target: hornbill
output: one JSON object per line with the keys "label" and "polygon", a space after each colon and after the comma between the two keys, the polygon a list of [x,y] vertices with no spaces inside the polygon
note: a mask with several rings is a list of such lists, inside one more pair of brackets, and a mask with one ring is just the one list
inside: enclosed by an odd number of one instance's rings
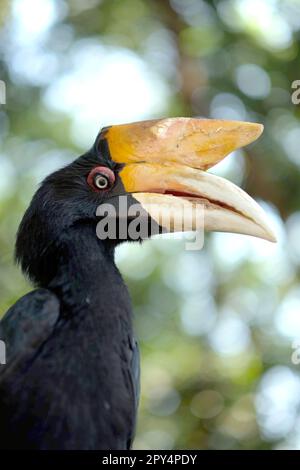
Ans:
{"label": "hornbill", "polygon": [[[255,140],[262,133],[262,125],[244,122],[185,118],[171,118],[102,128],[91,149],[70,164],[47,177],[36,192],[20,224],[16,242],[16,259],[37,288],[17,301],[7,312],[0,323],[0,339],[6,342],[7,353],[6,364],[0,366],[0,448],[8,449],[130,449],[133,440],[139,395],[139,354],[132,327],[132,316],[129,294],[114,261],[114,249],[125,237],[99,237],[96,230],[100,217],[97,209],[108,202],[116,208],[115,219],[128,225],[134,219],[119,214],[118,201],[120,196],[126,197],[129,207],[137,203],[142,212],[162,230],[167,228],[152,208],[160,205],[170,214],[171,224],[168,231],[174,230],[178,209],[172,214],[172,208],[178,201],[191,207],[202,205],[204,212],[204,228],[208,230],[227,231],[247,234],[274,241],[274,235],[267,225],[264,213],[253,199],[233,184],[206,171],[232,151]],[[188,229],[195,227],[192,219]],[[127,234],[126,241],[134,238]]]}

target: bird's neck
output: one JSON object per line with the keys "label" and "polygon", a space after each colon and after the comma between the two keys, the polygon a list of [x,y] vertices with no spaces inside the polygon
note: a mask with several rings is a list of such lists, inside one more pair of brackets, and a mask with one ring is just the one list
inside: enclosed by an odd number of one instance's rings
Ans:
{"label": "bird's neck", "polygon": [[54,277],[48,287],[57,294],[64,307],[64,310],[73,314],[83,309],[100,309],[109,307],[108,302],[115,297],[128,297],[127,290],[120,274],[114,262],[114,247],[108,243],[101,241],[97,238],[94,226],[88,225],[80,225],[70,228],[63,236],[60,242],[59,253],[58,269]]}

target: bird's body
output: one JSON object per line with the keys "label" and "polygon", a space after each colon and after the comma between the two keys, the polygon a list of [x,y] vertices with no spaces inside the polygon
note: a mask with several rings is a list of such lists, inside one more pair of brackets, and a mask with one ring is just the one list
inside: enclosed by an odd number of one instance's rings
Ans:
{"label": "bird's body", "polygon": [[[256,203],[240,189],[223,179],[206,173],[206,169],[222,159],[230,151],[254,140],[262,132],[262,126],[251,123],[178,118],[116,126],[102,129],[90,150],[70,164],[47,177],[35,194],[19,227],[16,245],[16,258],[23,270],[38,288],[21,299],[7,312],[0,324],[0,339],[7,344],[7,365],[0,365],[0,449],[129,449],[133,440],[139,394],[139,352],[133,336],[131,307],[127,289],[114,262],[114,247],[122,241],[140,240],[160,231],[203,230],[204,226],[197,226],[198,217],[186,209],[202,208],[205,217],[204,224],[206,229],[239,232],[275,240]],[[105,217],[105,208],[109,209],[110,217]],[[124,197],[129,210],[124,212]],[[158,205],[162,210],[161,215],[157,211]]]}
{"label": "bird's body", "polygon": [[65,449],[125,449],[129,447],[133,438],[138,395],[139,368],[138,351],[132,334],[130,301],[127,290],[113,261],[113,254],[95,236],[93,226],[71,228],[65,235],[60,247],[62,262],[56,275],[52,280],[50,290],[45,288],[35,290],[22,298],[9,310],[1,323],[0,335],[7,343],[7,366],[0,370],[0,448]]}

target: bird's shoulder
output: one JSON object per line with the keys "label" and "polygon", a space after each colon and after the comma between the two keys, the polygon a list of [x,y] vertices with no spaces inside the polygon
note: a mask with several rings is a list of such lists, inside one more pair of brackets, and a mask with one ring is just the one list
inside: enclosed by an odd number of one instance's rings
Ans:
{"label": "bird's shoulder", "polygon": [[25,357],[36,352],[41,345],[50,335],[59,317],[60,307],[59,301],[56,295],[47,289],[41,288],[32,291],[20,298],[6,313],[0,322],[0,340],[4,341],[6,352],[6,367],[0,366],[0,375],[12,366],[21,359],[25,359]]}

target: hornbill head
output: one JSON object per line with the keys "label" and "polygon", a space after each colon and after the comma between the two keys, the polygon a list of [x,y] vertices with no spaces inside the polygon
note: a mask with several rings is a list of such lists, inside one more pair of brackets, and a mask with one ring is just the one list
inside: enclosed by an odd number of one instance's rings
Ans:
{"label": "hornbill head", "polygon": [[[51,260],[54,264],[53,252],[70,228],[89,223],[95,224],[103,214],[99,215],[99,206],[108,203],[116,208],[116,217],[119,221],[124,219],[124,213],[120,214],[119,202],[120,196],[125,196],[130,205],[138,204],[151,220],[155,220],[161,230],[176,231],[178,218],[184,209],[201,207],[204,216],[203,223],[205,230],[235,232],[275,241],[275,237],[267,224],[265,214],[254,200],[231,182],[206,171],[234,150],[250,143],[258,138],[262,132],[263,126],[255,123],[189,118],[169,118],[107,127],[101,130],[91,150],[67,166],[48,176],[34,196],[19,228],[16,247],[16,255],[23,268],[37,284],[46,284],[51,276]],[[191,211],[187,225],[180,230],[193,230],[196,226],[197,211]],[[121,237],[114,233],[107,243],[117,243]],[[157,207],[162,207],[165,218],[157,212]],[[127,212],[127,222],[131,219]],[[167,218],[168,228],[164,225]]]}

